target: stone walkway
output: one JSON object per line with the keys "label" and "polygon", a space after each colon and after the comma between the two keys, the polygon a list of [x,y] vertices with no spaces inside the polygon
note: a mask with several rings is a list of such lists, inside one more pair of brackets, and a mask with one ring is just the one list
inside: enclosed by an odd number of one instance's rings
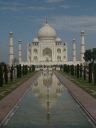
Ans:
{"label": "stone walkway", "polygon": [[66,87],[67,87],[72,96],[76,99],[83,108],[95,123],[96,125],[96,99],[94,98],[86,92],[84,91],[74,83],[69,80],[62,75],[61,73],[57,72],[55,72],[55,73],[58,78],[65,86]]}
{"label": "stone walkway", "polygon": [[37,78],[39,74],[37,73],[28,80],[16,89],[2,100],[0,102],[0,125],[1,123],[8,114],[18,102],[20,99],[31,85],[32,85],[32,82]]}

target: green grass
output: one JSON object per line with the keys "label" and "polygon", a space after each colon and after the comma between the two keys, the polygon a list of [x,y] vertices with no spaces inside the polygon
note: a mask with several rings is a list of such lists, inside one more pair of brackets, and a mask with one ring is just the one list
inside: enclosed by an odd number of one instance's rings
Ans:
{"label": "green grass", "polygon": [[73,76],[69,74],[62,72],[62,73],[65,77],[69,79],[73,82],[78,86],[87,92],[92,96],[95,98],[96,98],[96,84],[92,83],[88,83],[88,81],[83,79],[84,78],[78,78],[75,76]]}
{"label": "green grass", "polygon": [[22,77],[23,78],[14,79],[13,82],[8,82],[8,84],[4,84],[3,87],[0,87],[0,101],[2,99],[14,90],[27,80],[31,77],[33,77],[31,76],[35,73],[29,73],[29,74]]}

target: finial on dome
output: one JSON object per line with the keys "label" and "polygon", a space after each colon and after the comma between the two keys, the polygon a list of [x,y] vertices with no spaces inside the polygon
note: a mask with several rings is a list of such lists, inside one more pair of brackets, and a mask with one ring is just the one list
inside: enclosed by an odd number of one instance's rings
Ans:
{"label": "finial on dome", "polygon": [[45,19],[46,23],[45,21],[46,25],[48,23],[47,16]]}

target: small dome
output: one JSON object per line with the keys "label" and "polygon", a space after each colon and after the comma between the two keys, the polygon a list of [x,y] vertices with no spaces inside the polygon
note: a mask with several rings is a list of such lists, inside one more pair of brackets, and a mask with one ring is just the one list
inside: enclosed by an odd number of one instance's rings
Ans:
{"label": "small dome", "polygon": [[34,37],[33,42],[39,42],[38,39],[39,38],[35,38]]}
{"label": "small dome", "polygon": [[56,42],[61,42],[61,40],[58,36],[58,38],[56,38]]}
{"label": "small dome", "polygon": [[56,38],[56,32],[50,25],[46,23],[39,31],[38,34],[38,38]]}

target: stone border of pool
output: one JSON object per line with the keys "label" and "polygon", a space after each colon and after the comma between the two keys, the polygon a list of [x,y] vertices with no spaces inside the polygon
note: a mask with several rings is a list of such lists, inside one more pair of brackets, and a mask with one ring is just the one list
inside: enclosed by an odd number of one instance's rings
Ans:
{"label": "stone border of pool", "polygon": [[37,73],[35,74],[25,82],[22,84],[11,93],[4,98],[0,101],[0,127],[2,124],[6,119],[6,116],[7,118],[9,114],[12,113],[13,109],[15,109],[15,107],[25,93],[28,89],[30,86],[30,84],[31,86],[33,81],[34,83],[34,80],[38,77],[39,73]]}
{"label": "stone border of pool", "polygon": [[56,75],[58,79],[59,79],[61,83],[65,85],[65,86],[73,97],[79,104],[84,110],[86,113],[94,123],[96,126],[96,99],[94,98],[82,89],[80,87],[76,86],[76,84],[64,77],[61,73],[57,72],[55,72]]}

